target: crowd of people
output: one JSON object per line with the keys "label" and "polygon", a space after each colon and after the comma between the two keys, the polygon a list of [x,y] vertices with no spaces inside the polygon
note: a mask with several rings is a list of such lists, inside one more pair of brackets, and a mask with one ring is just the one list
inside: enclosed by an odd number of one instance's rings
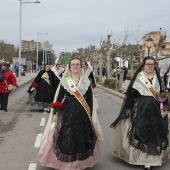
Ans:
{"label": "crowd of people", "polygon": [[[96,82],[92,66],[86,61],[82,61],[78,58],[73,57],[67,66],[65,64],[61,65],[57,63],[53,66],[46,64],[44,68],[37,75],[28,90],[29,94],[27,104],[42,111],[46,111],[50,113],[42,138],[39,153],[37,158],[43,167],[50,167],[59,170],[80,170],[92,167],[96,164],[101,161],[100,144],[104,140],[101,126],[97,114],[98,105],[97,96],[95,92]],[[167,161],[170,151],[169,142],[170,138],[168,122],[168,116],[169,106],[168,97],[170,90],[170,66],[164,76],[164,82],[162,79],[157,68],[157,61],[152,57],[145,57],[130,82],[118,116],[109,127],[113,128],[111,147],[111,151],[112,155],[117,157],[130,164],[143,166],[145,170],[151,169],[155,166],[160,166]],[[15,77],[7,67],[7,62],[2,62],[0,72],[0,98],[1,110],[7,111],[8,96],[10,92],[6,87],[9,83],[16,87],[17,85]],[[123,68],[125,75],[127,70]],[[8,83],[6,84],[4,80]]]}

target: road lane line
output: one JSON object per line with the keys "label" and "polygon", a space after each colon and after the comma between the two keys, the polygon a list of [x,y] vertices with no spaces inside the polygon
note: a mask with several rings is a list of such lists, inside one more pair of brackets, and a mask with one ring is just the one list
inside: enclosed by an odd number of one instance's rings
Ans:
{"label": "road lane line", "polygon": [[36,168],[37,164],[35,163],[30,163],[29,166],[28,170],[36,170]]}
{"label": "road lane line", "polygon": [[37,135],[34,147],[37,148],[41,147],[40,146],[42,135],[42,133],[41,133],[37,134]]}
{"label": "road lane line", "polygon": [[43,127],[45,123],[45,118],[43,116],[40,123],[41,128],[42,127]]}

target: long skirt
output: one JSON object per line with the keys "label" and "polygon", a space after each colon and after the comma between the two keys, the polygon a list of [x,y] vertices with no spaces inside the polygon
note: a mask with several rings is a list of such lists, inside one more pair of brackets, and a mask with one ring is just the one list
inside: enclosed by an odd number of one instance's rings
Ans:
{"label": "long skirt", "polygon": [[43,153],[39,154],[38,159],[42,166],[52,167],[58,170],[81,170],[89,167],[93,167],[95,164],[101,160],[99,144],[96,136],[94,128],[84,108],[75,97],[67,97],[64,101],[64,106],[59,113],[55,130],[52,131],[49,136],[43,152]]}
{"label": "long skirt", "polygon": [[45,102],[41,102],[35,101],[36,90],[35,90],[31,92],[28,97],[27,102],[26,104],[33,107],[38,109],[42,109],[46,108],[50,109],[50,104]]}
{"label": "long skirt", "polygon": [[[168,155],[170,154],[170,147],[169,147],[164,150],[163,151],[161,155],[151,155],[147,153],[145,153],[140,150],[133,147],[129,144],[129,140],[128,135],[131,128],[131,123],[130,118],[123,120],[118,123],[113,132],[113,136],[111,144],[111,149],[112,155],[117,157],[125,161],[130,164],[139,165],[162,166],[161,165],[168,159]],[[170,139],[170,134],[168,137],[169,141]]]}
{"label": "long skirt", "polygon": [[44,150],[43,154],[39,155],[38,158],[38,159],[41,164],[41,166],[55,168],[53,169],[62,170],[81,170],[90,167],[92,167],[97,163],[101,161],[101,158],[99,144],[97,141],[96,143],[93,154],[94,155],[87,158],[84,160],[78,160],[71,162],[63,162],[57,159],[56,155],[54,154],[53,145],[53,139],[54,129],[50,134],[48,140],[48,141],[44,149]]}

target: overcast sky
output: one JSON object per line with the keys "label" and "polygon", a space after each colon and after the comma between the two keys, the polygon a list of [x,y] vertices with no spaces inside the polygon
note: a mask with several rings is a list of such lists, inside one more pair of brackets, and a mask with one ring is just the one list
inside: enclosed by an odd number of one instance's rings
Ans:
{"label": "overcast sky", "polygon": [[[72,51],[78,48],[83,47],[83,48],[87,47],[91,44],[96,45],[96,47],[100,47],[101,36],[103,40],[106,39],[108,33],[112,33],[111,41],[122,42],[125,34],[125,28],[129,33],[134,32],[128,39],[128,43],[135,43],[135,37],[139,40],[147,33],[151,31],[159,31],[160,27],[167,32],[167,38],[170,42],[170,0],[40,0],[41,4],[28,4],[22,3],[22,40],[33,40],[37,41],[37,32],[42,33],[48,33],[48,35],[39,36],[39,42],[48,41],[53,45],[53,48],[57,57],[61,51]],[[19,0],[0,0],[0,40],[3,40],[7,43],[14,44],[16,47],[19,43]],[[27,0],[30,2],[35,0]],[[26,0],[22,0],[23,3]]]}

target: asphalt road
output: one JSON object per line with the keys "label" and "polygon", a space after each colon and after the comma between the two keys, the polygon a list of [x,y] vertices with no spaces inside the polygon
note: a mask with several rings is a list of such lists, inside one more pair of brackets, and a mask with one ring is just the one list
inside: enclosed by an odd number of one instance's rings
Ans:
{"label": "asphalt road", "polygon": [[[8,112],[0,111],[0,170],[54,170],[51,168],[46,168],[40,166],[36,159],[39,149],[39,143],[38,136],[42,134],[46,123],[48,118],[48,114],[41,112],[26,105],[26,101],[28,96],[27,91],[29,84],[26,84],[10,94]],[[109,127],[109,126],[117,116],[121,107],[122,99],[117,97],[112,94],[101,89],[97,88],[96,93],[98,94],[99,104],[98,116],[101,124],[104,135],[104,142],[101,146],[102,161],[96,165],[92,168],[88,168],[87,170],[141,170],[144,168],[141,166],[130,165],[119,159],[111,156],[110,149],[111,138],[114,130]],[[161,167],[154,167],[153,170],[169,170],[170,166],[170,160]]]}

